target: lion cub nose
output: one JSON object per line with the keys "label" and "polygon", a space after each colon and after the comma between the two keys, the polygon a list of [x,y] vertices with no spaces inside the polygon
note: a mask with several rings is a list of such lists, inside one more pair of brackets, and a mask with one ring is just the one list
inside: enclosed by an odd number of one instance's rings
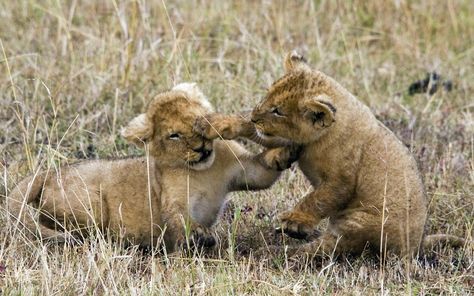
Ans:
{"label": "lion cub nose", "polygon": [[251,119],[250,119],[252,123],[256,124],[261,118],[259,117],[261,117],[258,111],[257,110],[253,110],[252,114],[251,115]]}

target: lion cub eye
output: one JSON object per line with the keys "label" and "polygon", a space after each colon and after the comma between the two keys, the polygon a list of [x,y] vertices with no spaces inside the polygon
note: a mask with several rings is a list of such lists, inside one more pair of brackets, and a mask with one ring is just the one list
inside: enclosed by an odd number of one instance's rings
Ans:
{"label": "lion cub eye", "polygon": [[181,138],[180,134],[176,133],[173,133],[169,135],[169,139],[174,140],[179,140]]}
{"label": "lion cub eye", "polygon": [[272,109],[271,112],[272,113],[277,116],[284,116],[277,107],[276,107]]}

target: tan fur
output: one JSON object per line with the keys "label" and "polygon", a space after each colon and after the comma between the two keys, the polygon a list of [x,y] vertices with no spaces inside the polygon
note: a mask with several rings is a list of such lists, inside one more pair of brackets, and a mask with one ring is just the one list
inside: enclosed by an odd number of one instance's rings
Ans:
{"label": "tan fur", "polygon": [[[421,244],[427,213],[427,203],[417,164],[406,147],[397,139],[395,135],[376,119],[369,109],[333,79],[320,72],[311,70],[300,55],[294,52],[287,55],[285,62],[286,74],[271,87],[265,99],[253,111],[252,118],[257,130],[265,137],[285,139],[301,145],[303,149],[297,164],[316,189],[301,200],[293,209],[279,216],[284,231],[297,236],[310,235],[317,224],[324,218],[329,217],[329,228],[313,242],[290,250],[291,253],[327,254],[344,252],[359,253],[367,246],[381,253],[389,251],[404,255],[413,255],[417,253]],[[426,246],[432,245],[434,240],[450,241],[448,236],[442,238],[433,236],[426,240]],[[460,240],[450,240],[458,244]]]}
{"label": "tan fur", "polygon": [[[240,116],[229,116],[228,120],[221,115],[208,118],[212,125],[218,126],[227,139],[257,134],[264,143],[275,142],[287,145],[301,145],[302,149],[298,164],[315,189],[308,194],[291,210],[280,215],[282,231],[296,238],[314,237],[315,228],[323,218],[329,218],[329,228],[313,242],[287,250],[292,254],[306,254],[317,255],[346,252],[359,253],[367,246],[378,252],[390,251],[404,255],[416,254],[422,242],[423,231],[427,215],[427,203],[417,165],[407,149],[390,130],[377,120],[369,109],[333,79],[320,72],[312,70],[304,61],[303,57],[294,52],[287,55],[284,65],[287,73],[273,84],[265,98],[253,111],[251,121],[256,125],[251,127],[246,119]],[[430,246],[442,237],[428,236],[426,246]],[[458,244],[464,240],[455,241],[445,235],[443,241]],[[212,135],[213,131],[209,128],[206,132]]]}
{"label": "tan fur", "polygon": [[26,230],[37,234],[43,239],[54,239],[61,241],[72,238],[65,229],[76,235],[79,227],[86,236],[90,226],[123,238],[128,241],[145,246],[156,245],[165,228],[164,238],[168,250],[174,250],[185,238],[184,224],[188,224],[190,232],[205,243],[213,240],[207,229],[214,224],[229,192],[240,190],[257,190],[269,187],[280,175],[276,163],[284,162],[282,149],[268,150],[255,156],[235,141],[215,141],[203,138],[193,127],[196,119],[212,111],[211,107],[197,87],[192,84],[181,84],[171,91],[160,94],[149,105],[146,112],[134,118],[122,132],[126,139],[139,145],[147,147],[150,157],[133,158],[129,159],[88,161],[61,168],[57,171],[46,171],[24,179],[10,194],[7,204],[9,211]]}

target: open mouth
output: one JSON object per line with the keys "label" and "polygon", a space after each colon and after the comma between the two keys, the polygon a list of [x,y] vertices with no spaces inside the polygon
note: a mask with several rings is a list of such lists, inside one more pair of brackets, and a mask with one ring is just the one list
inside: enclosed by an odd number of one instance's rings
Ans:
{"label": "open mouth", "polygon": [[201,163],[206,162],[211,156],[213,152],[213,150],[203,150],[199,159],[198,160],[190,161],[187,163],[192,166]]}
{"label": "open mouth", "polygon": [[202,162],[207,160],[211,155],[213,151],[211,150],[204,150],[201,154],[201,156],[199,160],[198,161],[198,162]]}
{"label": "open mouth", "polygon": [[215,157],[215,153],[213,153],[213,150],[203,150],[205,151],[201,151],[201,154],[198,160],[188,162],[189,167],[193,170],[199,171],[200,170],[205,170],[209,168],[213,165]]}

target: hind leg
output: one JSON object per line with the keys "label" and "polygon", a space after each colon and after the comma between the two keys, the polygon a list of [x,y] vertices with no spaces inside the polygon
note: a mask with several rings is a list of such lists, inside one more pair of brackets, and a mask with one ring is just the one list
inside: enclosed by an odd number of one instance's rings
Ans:
{"label": "hind leg", "polygon": [[37,234],[43,242],[51,242],[61,244],[70,243],[68,244],[73,244],[77,243],[81,241],[80,238],[77,237],[69,233],[58,231],[57,230],[48,228],[42,225],[38,226]]}
{"label": "hind leg", "polygon": [[26,235],[31,235],[35,236],[42,241],[47,242],[64,243],[71,242],[76,242],[77,240],[74,236],[68,233],[63,232],[59,230],[55,229],[54,225],[50,225],[47,223],[42,223],[45,222],[41,218],[45,213],[40,214],[40,219],[38,220],[34,218],[37,215],[33,212],[38,211],[38,209],[32,208],[28,205],[25,205],[19,219],[16,217],[14,217],[15,222],[19,230]]}

